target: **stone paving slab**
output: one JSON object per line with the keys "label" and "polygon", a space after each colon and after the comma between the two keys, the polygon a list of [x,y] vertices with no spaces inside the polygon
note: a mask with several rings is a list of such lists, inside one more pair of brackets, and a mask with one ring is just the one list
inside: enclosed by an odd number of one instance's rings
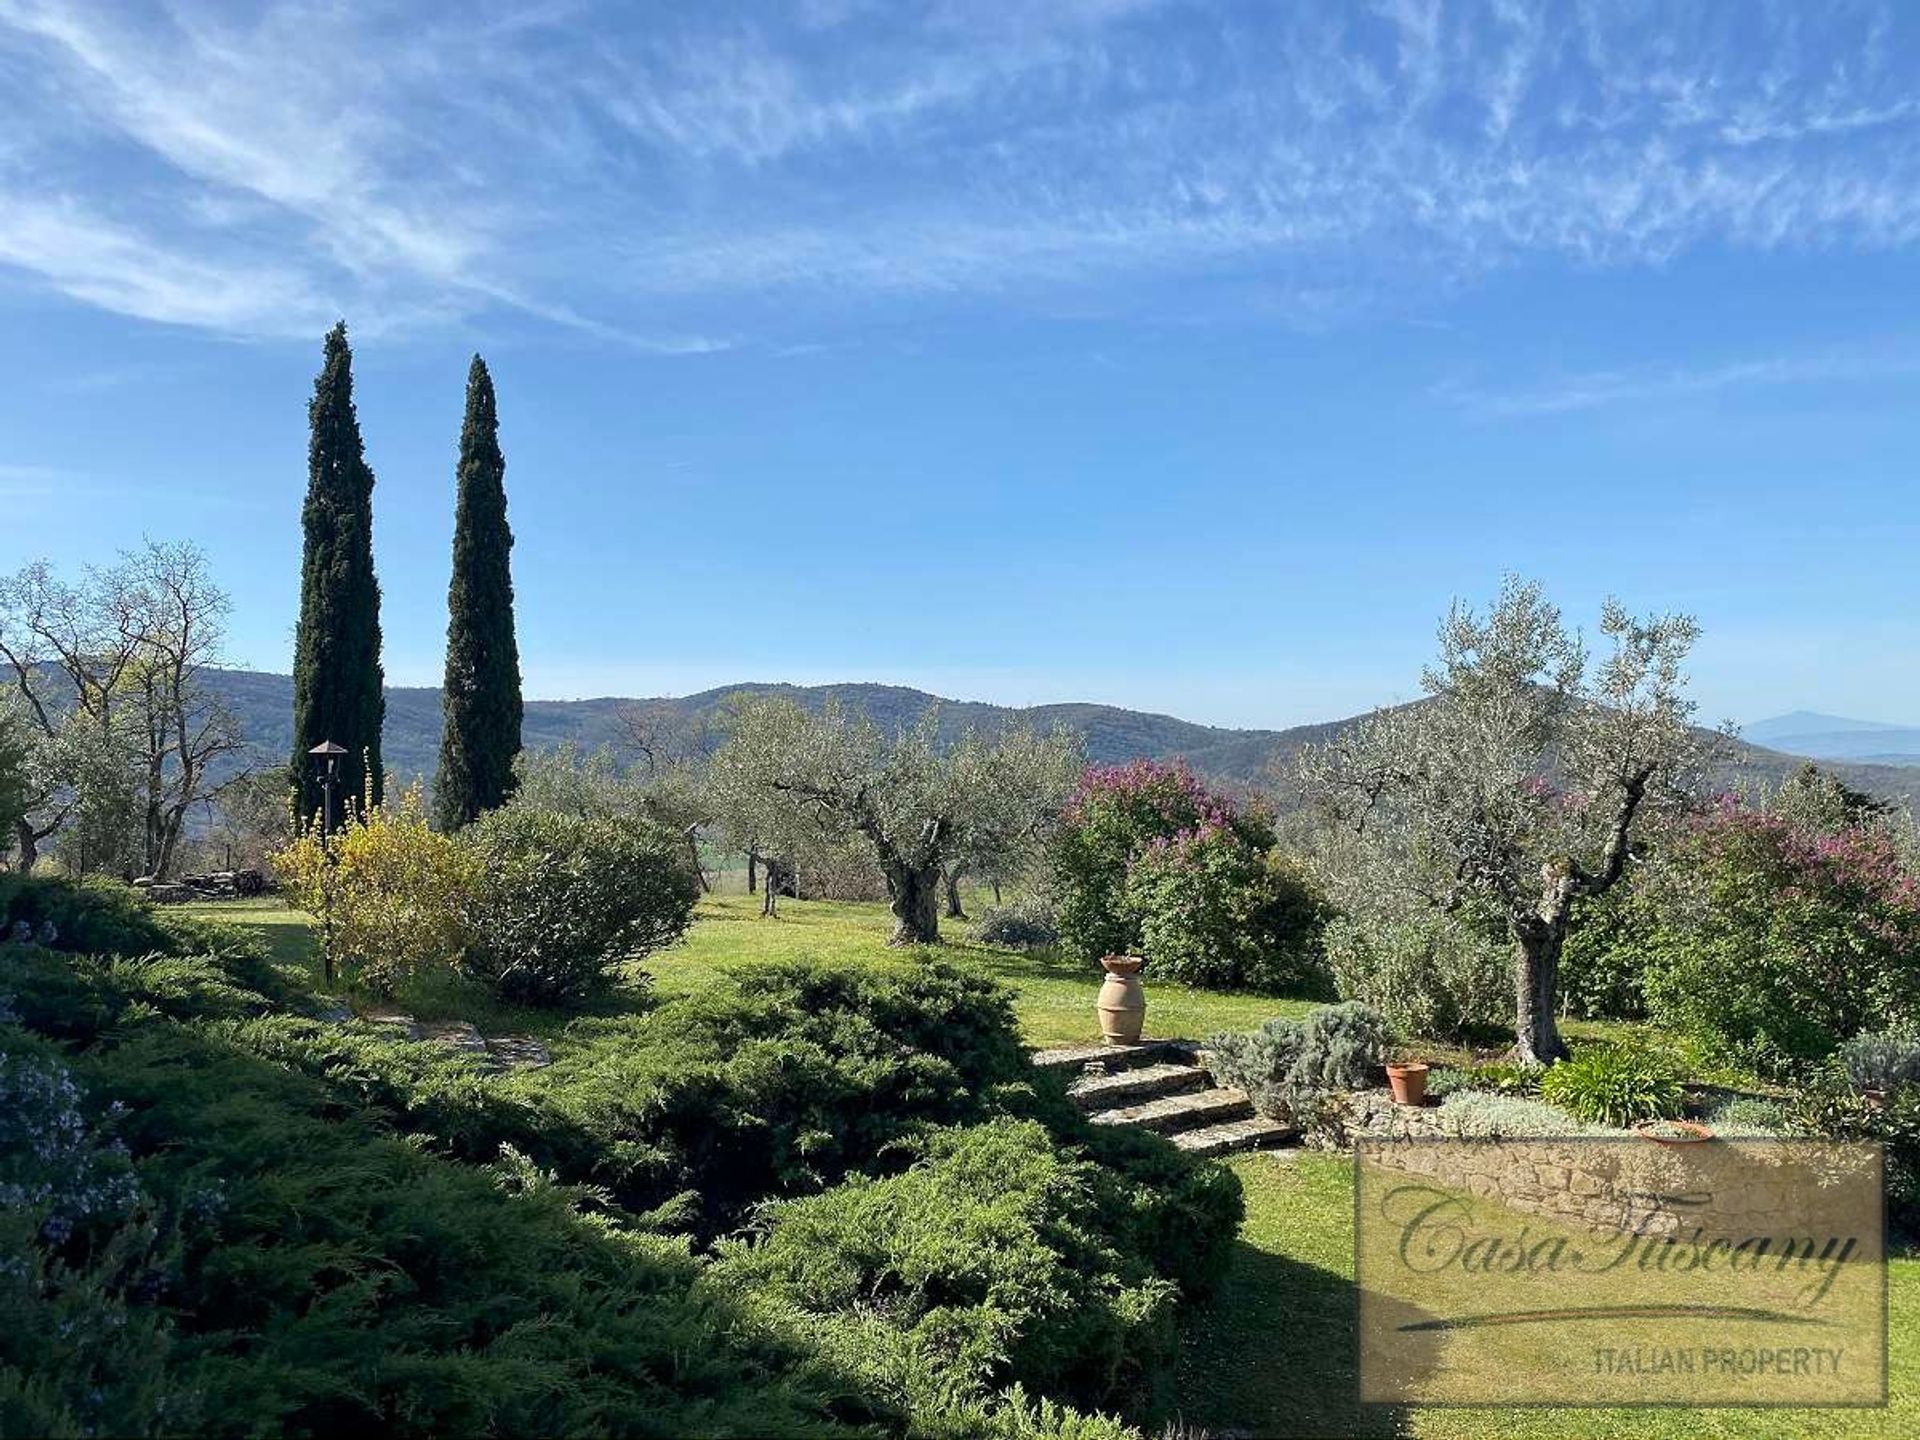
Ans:
{"label": "stone paving slab", "polygon": [[1168,1133],[1244,1118],[1251,1114],[1250,1098],[1242,1091],[1224,1088],[1166,1097],[1135,1105],[1102,1111],[1089,1116],[1092,1124],[1135,1127],[1162,1133]]}
{"label": "stone paving slab", "polygon": [[[388,1007],[374,1007],[361,1016],[366,1023],[397,1032],[404,1038],[438,1045],[473,1058],[491,1069],[533,1069],[551,1064],[551,1055],[543,1041],[527,1035],[485,1036],[472,1023],[464,1021],[421,1022],[410,1015]],[[354,1018],[353,1012],[344,1005],[331,1005],[319,1018],[339,1024]]]}
{"label": "stone paving slab", "polygon": [[[1191,1154],[1205,1158],[1256,1149],[1291,1145],[1298,1137],[1291,1127],[1261,1116],[1179,1132],[1168,1137],[1175,1146]],[[1276,1155],[1292,1158],[1296,1150],[1275,1150]]]}
{"label": "stone paving slab", "polygon": [[1136,1104],[1152,1098],[1206,1088],[1210,1083],[1209,1074],[1195,1066],[1181,1063],[1154,1063],[1110,1073],[1090,1074],[1067,1087],[1070,1098],[1083,1110],[1102,1110],[1125,1104]]}
{"label": "stone paving slab", "polygon": [[486,1038],[486,1049],[498,1063],[509,1069],[538,1069],[551,1064],[551,1055],[544,1043],[530,1036],[511,1035]]}
{"label": "stone paving slab", "polygon": [[1143,1063],[1163,1056],[1172,1042],[1163,1040],[1145,1040],[1135,1045],[1117,1045],[1099,1044],[1034,1051],[1029,1059],[1036,1068],[1049,1071],[1077,1071],[1090,1064],[1125,1066]]}

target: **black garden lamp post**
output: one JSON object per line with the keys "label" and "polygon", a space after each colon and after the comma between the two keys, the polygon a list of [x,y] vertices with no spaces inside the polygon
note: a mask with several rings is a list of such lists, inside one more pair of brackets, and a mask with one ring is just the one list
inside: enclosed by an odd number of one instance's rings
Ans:
{"label": "black garden lamp post", "polygon": [[345,747],[329,740],[313,746],[308,752],[320,773],[323,796],[320,824],[322,840],[330,837],[335,821],[335,799],[339,759],[349,753]]}
{"label": "black garden lamp post", "polygon": [[320,834],[325,856],[325,874],[322,881],[322,956],[326,985],[331,989],[335,982],[335,967],[332,940],[331,908],[334,856],[332,847],[328,844],[334,823],[339,758],[349,753],[346,748],[332,741],[323,741],[308,751],[320,773],[323,803],[320,818]]}

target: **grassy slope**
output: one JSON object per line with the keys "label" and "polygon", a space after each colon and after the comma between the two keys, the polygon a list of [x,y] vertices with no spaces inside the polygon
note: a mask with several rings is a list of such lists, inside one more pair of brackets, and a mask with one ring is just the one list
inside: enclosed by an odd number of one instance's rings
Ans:
{"label": "grassy slope", "polygon": [[[1178,1384],[1180,1409],[1189,1421],[1245,1435],[1474,1437],[1889,1436],[1920,1433],[1920,1260],[1895,1260],[1891,1280],[1892,1405],[1887,1411],[1431,1409],[1408,1412],[1355,1406],[1350,1338],[1353,1314],[1351,1166],[1343,1159],[1307,1153],[1287,1162],[1254,1155],[1233,1161],[1246,1189],[1247,1215],[1233,1267],[1214,1303],[1188,1326]],[[788,901],[774,921],[759,918],[757,897],[718,894],[701,901],[700,919],[683,944],[647,962],[661,993],[690,993],[730,968],[756,961],[813,959],[890,966],[911,965],[917,952],[887,949],[888,917],[879,905]],[[980,965],[1016,989],[1018,1017],[1030,1044],[1084,1044],[1098,1037],[1092,1012],[1095,978],[1073,962],[1020,955],[964,941],[964,925],[950,925],[945,957]],[[1195,1038],[1219,1029],[1248,1029],[1274,1013],[1301,1014],[1312,1007],[1304,1002],[1221,995],[1149,983],[1149,1031]],[[259,926],[288,963],[314,963],[304,918],[270,900],[202,907],[195,913]],[[438,986],[401,998],[416,1013],[427,1019],[476,998],[454,987]],[[469,1015],[485,1027],[553,1029],[553,1020],[526,1014]]]}

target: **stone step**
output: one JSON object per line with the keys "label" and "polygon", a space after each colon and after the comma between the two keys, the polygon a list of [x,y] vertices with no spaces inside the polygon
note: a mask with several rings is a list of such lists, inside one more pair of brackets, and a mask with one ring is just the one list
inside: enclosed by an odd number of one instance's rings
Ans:
{"label": "stone step", "polygon": [[1262,1116],[1256,1116],[1179,1132],[1168,1137],[1172,1143],[1182,1150],[1201,1158],[1221,1156],[1247,1150],[1281,1146],[1297,1140],[1297,1133],[1289,1126]]}
{"label": "stone step", "polygon": [[1136,1127],[1163,1134],[1169,1134],[1246,1118],[1253,1113],[1249,1098],[1244,1092],[1234,1089],[1211,1089],[1189,1094],[1172,1095],[1134,1105],[1100,1111],[1089,1116],[1093,1124]]}
{"label": "stone step", "polygon": [[1208,1073],[1194,1065],[1175,1062],[1148,1064],[1108,1074],[1090,1075],[1075,1081],[1067,1088],[1070,1097],[1081,1110],[1096,1111],[1137,1104],[1149,1099],[1204,1089],[1209,1085]]}
{"label": "stone step", "polygon": [[1183,1042],[1169,1039],[1153,1039],[1130,1045],[1098,1044],[1035,1051],[1029,1058],[1037,1069],[1053,1073],[1075,1074],[1089,1064],[1100,1064],[1114,1069],[1155,1063],[1164,1060],[1183,1058],[1191,1052]]}

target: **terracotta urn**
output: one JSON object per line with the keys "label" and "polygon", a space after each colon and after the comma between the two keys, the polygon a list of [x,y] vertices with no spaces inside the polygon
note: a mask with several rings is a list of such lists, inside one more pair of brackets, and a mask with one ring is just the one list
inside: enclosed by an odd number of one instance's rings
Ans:
{"label": "terracotta urn", "polygon": [[1386,1069],[1394,1103],[1408,1106],[1420,1106],[1424,1104],[1425,1091],[1429,1068],[1425,1062],[1392,1062],[1387,1064]]}
{"label": "terracotta urn", "polygon": [[1139,1041],[1143,1028],[1146,1003],[1138,973],[1144,962],[1141,957],[1113,955],[1102,958],[1100,963],[1107,973],[1098,995],[1096,1008],[1104,1040],[1109,1044],[1133,1044]]}

